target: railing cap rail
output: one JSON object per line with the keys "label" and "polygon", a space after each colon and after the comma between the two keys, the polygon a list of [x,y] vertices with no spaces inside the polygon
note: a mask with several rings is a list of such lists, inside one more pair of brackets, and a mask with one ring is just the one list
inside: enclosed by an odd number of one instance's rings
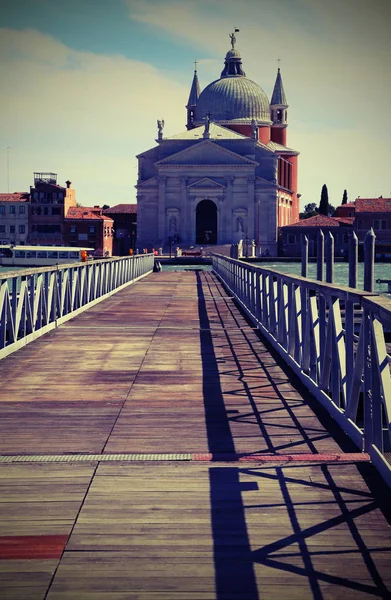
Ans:
{"label": "railing cap rail", "polygon": [[153,257],[152,252],[147,254],[142,254],[117,257],[111,257],[83,262],[78,261],[67,263],[56,264],[48,266],[25,269],[20,269],[17,271],[5,271],[0,273],[0,281],[22,276],[23,277],[31,275],[38,274],[72,268],[80,268],[98,264],[137,258],[138,257]]}
{"label": "railing cap rail", "polygon": [[[338,285],[303,277],[299,275],[293,275],[280,272],[270,268],[246,263],[240,260],[231,258],[220,254],[211,255],[231,263],[234,263],[249,270],[275,276],[285,282],[302,286],[314,292],[318,292],[324,295],[339,297],[346,300],[361,304],[366,300],[367,302],[376,301],[380,298],[377,309],[389,312],[391,317],[391,300],[388,299],[375,292],[362,291],[346,286]],[[387,304],[389,308],[386,308]]]}

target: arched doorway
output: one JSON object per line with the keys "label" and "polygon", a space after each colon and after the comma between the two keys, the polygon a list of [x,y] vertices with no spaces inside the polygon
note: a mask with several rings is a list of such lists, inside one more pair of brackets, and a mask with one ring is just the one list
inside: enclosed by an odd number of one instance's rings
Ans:
{"label": "arched doorway", "polygon": [[196,244],[217,244],[217,206],[213,201],[205,199],[199,202],[196,208]]}

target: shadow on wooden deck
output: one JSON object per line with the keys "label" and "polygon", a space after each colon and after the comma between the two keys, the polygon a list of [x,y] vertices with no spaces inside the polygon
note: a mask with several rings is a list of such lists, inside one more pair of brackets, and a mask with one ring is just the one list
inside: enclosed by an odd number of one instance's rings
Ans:
{"label": "shadow on wooden deck", "polygon": [[[282,589],[285,582],[297,575],[298,590],[302,589],[305,597],[321,600],[326,597],[349,597],[352,592],[389,599],[391,594],[383,578],[384,572],[377,565],[376,554],[391,552],[391,547],[366,543],[367,531],[360,532],[360,518],[380,509],[390,524],[391,494],[370,465],[339,465],[317,464],[316,457],[318,452],[314,443],[275,384],[267,362],[263,362],[247,337],[249,351],[256,357],[283,405],[314,457],[305,465],[294,463],[284,466],[240,467],[214,466],[209,469],[211,520],[213,536],[216,594],[217,600],[258,600],[266,589],[266,596],[271,598],[268,584],[261,585],[259,570],[269,573],[261,582],[273,581],[271,588]],[[203,391],[209,451],[215,461],[235,453],[235,443],[229,423],[236,418],[226,407],[220,381],[219,365],[215,352],[203,287],[207,281],[197,272],[198,303],[203,374]],[[308,403],[328,433],[325,437],[334,436],[343,452],[358,452],[352,442],[281,361],[262,339],[272,357]],[[261,434],[266,442],[266,454],[291,450],[295,442],[282,446],[275,446],[263,419],[270,413],[270,409],[260,411],[246,382],[239,358],[235,358],[236,368],[239,372],[252,411],[249,416],[255,416]],[[274,539],[261,545],[248,524],[255,509],[261,523],[265,517],[270,519],[269,527],[275,530]],[[259,504],[247,504],[248,491],[253,499],[259,490],[266,488],[272,483],[273,496],[263,493]],[[346,564],[346,560],[354,565],[351,572],[348,567],[342,575],[339,563]],[[350,472],[352,468],[363,485],[352,482]],[[338,531],[344,530],[344,546],[338,545]],[[234,357],[235,349],[226,331],[226,340]],[[357,565],[366,572],[363,579],[357,570]],[[339,596],[334,596],[333,590],[338,589]],[[215,309],[220,316],[216,301]]]}

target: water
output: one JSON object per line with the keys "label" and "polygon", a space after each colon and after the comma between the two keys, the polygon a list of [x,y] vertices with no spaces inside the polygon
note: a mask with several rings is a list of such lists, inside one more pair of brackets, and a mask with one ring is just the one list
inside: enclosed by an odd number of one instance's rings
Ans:
{"label": "water", "polygon": [[[391,279],[391,263],[375,263],[375,278],[374,292],[385,293],[387,292],[387,284],[376,284],[377,279]],[[301,275],[301,263],[280,263],[258,263],[262,266],[284,273],[294,275]],[[349,277],[348,272],[349,267],[348,263],[334,263],[334,284],[339,285],[348,286]],[[363,290],[364,272],[364,263],[358,263],[358,282],[357,289]],[[316,263],[310,263],[308,266],[308,277],[312,279],[316,279]]]}
{"label": "water", "polygon": [[[292,275],[301,275],[301,263],[283,262],[269,263],[261,262],[259,263],[250,263],[265,267],[276,271]],[[374,292],[387,294],[387,284],[377,284],[376,279],[391,279],[391,263],[375,263],[375,279]],[[348,263],[335,263],[334,268],[334,283],[338,285],[348,286]],[[196,265],[162,264],[163,271],[203,270],[208,271],[212,271],[212,265]],[[358,282],[357,289],[363,290],[364,268],[364,263],[358,263]],[[316,263],[309,263],[308,268],[308,277],[312,279],[316,279]]]}
{"label": "water", "polygon": [[[391,279],[391,263],[375,263],[375,281],[374,292],[387,294],[387,284],[377,284],[376,279]],[[263,263],[251,263],[266,267],[276,271],[292,275],[301,275],[301,263],[286,263],[282,262],[274,263]],[[334,284],[348,286],[348,263],[335,263],[334,268]],[[195,270],[193,269],[208,271],[212,271],[212,265],[196,265],[164,264],[162,266],[163,271],[172,271]],[[358,269],[358,289],[363,290],[364,264],[359,262]],[[309,278],[316,279],[316,263],[310,263],[308,266],[308,274]],[[26,269],[23,267],[6,267],[0,266],[0,273],[8,271],[14,271],[17,275],[17,271]]]}

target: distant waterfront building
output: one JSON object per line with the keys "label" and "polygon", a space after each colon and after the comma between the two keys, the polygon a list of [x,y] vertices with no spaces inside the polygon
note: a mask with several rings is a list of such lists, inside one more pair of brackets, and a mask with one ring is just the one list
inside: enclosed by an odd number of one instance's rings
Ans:
{"label": "distant waterfront building", "polygon": [[358,239],[360,257],[363,253],[362,249],[367,231],[372,228],[376,236],[376,251],[378,255],[391,256],[391,198],[358,198],[354,201],[338,206],[333,217],[317,215],[307,219],[302,219],[294,224],[280,228],[279,235],[279,251],[282,256],[300,256],[302,235],[307,235],[309,242],[309,256],[316,256],[316,240],[320,229],[325,234],[330,231],[334,237],[335,255],[347,255],[349,234],[354,231]]}
{"label": "distant waterfront building", "polygon": [[29,209],[29,195],[27,191],[20,193],[0,193],[0,244],[26,245],[28,239]]}
{"label": "distant waterfront building", "polygon": [[232,48],[227,52],[221,77],[210,84],[201,93],[196,70],[194,75],[187,105],[187,131],[169,138],[163,137],[164,121],[158,121],[157,146],[138,155],[139,171],[137,190],[137,207],[138,247],[167,247],[169,240],[176,239],[183,245],[231,244],[243,238],[253,239],[261,250],[276,256],[278,227],[296,222],[299,217],[297,186],[297,152],[285,145],[288,122],[287,111],[288,106],[279,68],[270,103],[266,94],[259,85],[247,78],[243,69],[241,55],[235,47],[235,38],[231,36]]}
{"label": "distant waterfront building", "polygon": [[135,249],[137,230],[137,204],[119,204],[104,210],[104,214],[112,218],[114,222],[113,254],[119,256],[128,255],[130,249]]}
{"label": "distant waterfront building", "polygon": [[113,219],[108,216],[103,214],[103,209],[98,206],[92,207],[70,207],[65,218],[65,234],[66,244],[70,246],[94,248],[96,256],[112,256],[113,252],[113,243],[114,223]]}
{"label": "distant waterfront building", "polygon": [[30,189],[30,202],[31,200],[29,243],[36,245],[65,245],[65,232],[64,228],[65,218],[70,207],[76,206],[76,199],[75,190],[71,188],[71,181],[66,181],[66,188],[57,184],[57,174],[48,172],[36,172],[34,175],[34,184]]}
{"label": "distant waterfront building", "polygon": [[335,255],[340,256],[347,256],[348,250],[349,236],[354,229],[354,217],[343,216],[339,217],[331,217],[320,214],[306,219],[302,219],[295,223],[287,226],[281,227],[279,233],[279,255],[285,257],[301,257],[302,240],[303,236],[307,236],[308,242],[309,257],[313,257],[317,255],[317,242],[319,230],[322,230],[325,236],[330,232],[334,238],[334,247]]}

